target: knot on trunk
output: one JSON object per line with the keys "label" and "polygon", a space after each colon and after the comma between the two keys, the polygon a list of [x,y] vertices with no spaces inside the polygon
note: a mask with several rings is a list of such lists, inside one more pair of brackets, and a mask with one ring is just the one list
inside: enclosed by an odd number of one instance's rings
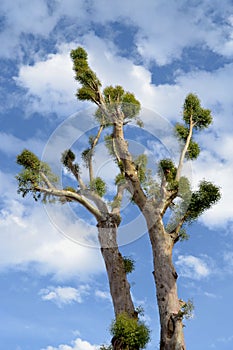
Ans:
{"label": "knot on trunk", "polygon": [[170,317],[167,324],[167,336],[170,340],[172,338],[175,331],[175,321],[173,317],[174,316],[170,316]]}
{"label": "knot on trunk", "polygon": [[119,225],[121,221],[121,217],[119,215],[115,214],[107,213],[102,219],[98,220],[98,222],[96,226],[102,228],[117,228]]}

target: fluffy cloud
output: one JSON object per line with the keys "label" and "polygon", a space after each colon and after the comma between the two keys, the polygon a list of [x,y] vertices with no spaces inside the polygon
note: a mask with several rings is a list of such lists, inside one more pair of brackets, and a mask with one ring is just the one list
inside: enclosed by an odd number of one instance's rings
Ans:
{"label": "fluffy cloud", "polygon": [[181,276],[188,278],[199,280],[207,277],[211,274],[211,270],[204,259],[198,258],[194,256],[190,255],[179,255],[176,264],[178,266]]}
{"label": "fluffy cloud", "polygon": [[95,296],[100,299],[111,301],[111,296],[109,292],[100,290],[95,290]]}
{"label": "fluffy cloud", "polygon": [[[226,1],[222,7],[217,6],[215,1],[210,2],[206,1],[202,2],[201,6],[197,6],[196,2],[188,3],[184,0],[183,1],[166,3],[162,0],[158,1],[148,1],[143,4],[140,0],[134,1],[133,9],[130,3],[126,4],[123,0],[114,3],[104,0],[99,0],[98,5],[94,3],[93,16],[93,20],[106,24],[106,22],[120,20],[130,25],[134,25],[137,29],[137,34],[135,39],[138,51],[143,56],[144,60],[154,60],[160,65],[167,64],[178,58],[179,59],[184,48],[199,45],[207,46],[216,52],[227,55],[232,55],[232,22],[229,9],[230,9],[230,1]],[[221,26],[217,26],[216,15],[222,19]],[[151,25],[151,23],[156,23],[156,25]]]}
{"label": "fluffy cloud", "polygon": [[[0,267],[1,270],[11,267],[22,269],[32,265],[40,274],[53,274],[57,280],[65,280],[75,276],[83,279],[87,279],[94,274],[102,273],[104,270],[102,259],[98,249],[89,248],[92,238],[96,236],[96,228],[92,227],[84,222],[75,218],[66,217],[64,208],[54,206],[53,210],[57,212],[53,217],[53,222],[51,222],[42,205],[32,205],[31,199],[27,199],[22,202],[17,195],[16,185],[10,174],[5,174],[0,172],[1,184],[5,185],[0,187],[1,200],[0,205],[0,229],[2,233],[0,239],[0,256],[1,254]],[[57,228],[61,231],[64,229],[64,233],[59,235]]]}
{"label": "fluffy cloud", "polygon": [[47,301],[51,301],[58,305],[60,308],[64,305],[70,304],[74,302],[81,303],[83,302],[83,298],[89,294],[89,289],[91,288],[87,285],[81,285],[77,288],[69,287],[60,287],[62,286],[54,287],[49,287],[45,289],[40,290],[39,294],[41,295],[42,300]]}
{"label": "fluffy cloud", "polygon": [[95,345],[91,345],[90,343],[79,338],[76,339],[76,340],[72,342],[71,346],[63,344],[62,344],[57,347],[49,346],[45,349],[40,349],[43,350],[97,350],[99,347]]}
{"label": "fluffy cloud", "polygon": [[[167,64],[180,57],[184,48],[197,45],[207,47],[216,52],[231,57],[233,52],[233,25],[230,0],[226,0],[220,7],[218,1],[203,1],[198,7],[196,1],[189,3],[185,0],[177,2],[173,1],[168,4],[161,0],[155,2],[151,0],[143,3],[139,0],[135,0],[133,5],[122,0],[115,2],[104,0],[86,2],[82,0],[77,1],[71,0],[49,3],[44,0],[37,0],[32,6],[25,0],[18,0],[13,3],[5,0],[1,2],[1,11],[4,17],[1,36],[2,49],[1,54],[8,57],[18,51],[22,51],[22,40],[25,46],[28,42],[23,40],[25,35],[30,34],[46,38],[51,35],[56,38],[57,29],[62,19],[66,18],[66,27],[62,30],[72,36],[82,35],[85,27],[85,34],[91,28],[91,24],[99,24],[106,26],[112,23],[120,22],[135,29],[135,35],[134,39],[137,50],[142,56],[145,61],[154,60],[160,65]],[[219,27],[216,17],[222,22]],[[75,23],[77,30],[73,29]],[[59,33],[59,36],[66,35]]]}
{"label": "fluffy cloud", "polygon": [[49,54],[45,60],[36,62],[33,66],[29,65],[21,66],[18,77],[15,78],[16,83],[27,91],[26,97],[27,101],[27,109],[28,113],[35,111],[42,114],[45,113],[56,113],[59,115],[64,115],[68,116],[78,106],[75,97],[75,93],[77,86],[73,77],[72,64],[69,54],[71,47],[63,46],[57,54]]}

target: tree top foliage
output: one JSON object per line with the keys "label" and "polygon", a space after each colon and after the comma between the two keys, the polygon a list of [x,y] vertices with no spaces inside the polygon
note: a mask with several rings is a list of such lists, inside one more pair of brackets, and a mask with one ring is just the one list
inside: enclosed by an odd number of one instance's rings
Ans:
{"label": "tree top foliage", "polygon": [[183,107],[183,119],[186,124],[186,125],[190,125],[192,121],[195,129],[199,129],[200,130],[206,128],[211,124],[212,120],[211,112],[209,109],[205,109],[201,107],[201,104],[199,99],[197,95],[192,93],[189,93],[185,99]]}
{"label": "tree top foliage", "polygon": [[[197,142],[193,140],[195,133],[208,127],[212,121],[211,110],[203,108],[197,94],[190,93],[186,96],[183,106],[183,123],[175,124],[175,132],[178,139],[182,142],[181,155],[179,164],[175,164],[171,159],[161,159],[158,165],[158,176],[161,180],[160,184],[147,167],[147,158],[144,154],[135,156],[132,155],[132,164],[143,191],[148,198],[156,198],[167,193],[171,195],[166,202],[165,213],[167,207],[173,208],[173,201],[177,196],[181,201],[179,212],[184,213],[183,217],[179,216],[183,222],[191,222],[197,218],[220,199],[220,191],[218,187],[205,180],[201,182],[197,191],[192,191],[188,180],[181,175],[184,159],[193,160],[197,158],[200,152],[200,148]],[[87,53],[81,46],[71,52],[71,56],[76,79],[80,85],[76,94],[78,99],[91,101],[97,105],[95,116],[100,126],[97,136],[89,136],[89,147],[81,152],[81,157],[86,167],[91,170],[95,147],[98,142],[103,128],[113,127],[119,123],[122,127],[132,119],[139,121],[138,116],[141,108],[140,103],[132,93],[125,91],[123,87],[119,85],[114,86],[110,85],[102,89],[102,85],[96,74],[89,66]],[[16,162],[25,169],[17,177],[19,185],[18,192],[24,196],[31,191],[36,201],[40,196],[40,190],[43,186],[50,190],[57,180],[47,164],[43,163],[30,150],[24,150],[18,157]],[[105,182],[99,177],[95,177],[90,170],[90,180],[88,184],[83,183],[79,166],[75,161],[75,154],[69,149],[63,153],[61,161],[68,171],[72,172],[76,179],[80,188],[84,191],[88,190],[101,198],[105,195],[107,188]],[[124,160],[119,157],[116,140],[114,140],[114,132],[105,136],[105,142],[111,156],[115,159],[120,171],[115,180],[115,184],[118,189],[117,194],[114,198],[112,208],[119,207],[122,197],[121,190],[127,188],[124,167]],[[167,192],[162,191],[164,184]],[[99,207],[100,202],[96,202]]]}
{"label": "tree top foliage", "polygon": [[[56,184],[58,180],[57,175],[53,174],[48,164],[40,161],[36,155],[28,149],[24,149],[17,157],[17,164],[23,166],[23,170],[15,177],[18,181],[18,193],[21,193],[24,198],[28,193],[32,193],[33,197],[36,201],[41,198],[40,187],[41,186],[47,185],[46,182],[52,185]],[[45,195],[43,199],[45,200]]]}

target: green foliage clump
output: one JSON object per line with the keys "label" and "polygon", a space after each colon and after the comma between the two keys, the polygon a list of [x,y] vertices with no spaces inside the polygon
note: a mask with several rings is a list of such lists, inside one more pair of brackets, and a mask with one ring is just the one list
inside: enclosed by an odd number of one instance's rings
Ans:
{"label": "green foliage clump", "polygon": [[186,302],[181,301],[181,308],[179,312],[179,316],[188,320],[189,319],[193,318],[194,306],[193,301],[191,300],[189,300]]}
{"label": "green foliage clump", "polygon": [[135,160],[134,158],[135,167],[137,171],[138,177],[141,183],[144,183],[146,179],[146,174],[148,159],[146,155],[144,154],[140,154]]}
{"label": "green foliage clump", "polygon": [[40,173],[42,173],[46,176],[51,183],[55,183],[58,181],[57,177],[52,172],[49,166],[45,163],[40,161],[36,155],[32,152],[26,149],[17,156],[17,164],[21,165],[24,169],[16,176],[18,183],[18,193],[21,193],[24,198],[28,193],[32,193],[33,197],[36,201],[40,199],[41,195],[38,189],[40,185],[44,186],[44,180]]}
{"label": "green foliage clump", "polygon": [[186,124],[189,125],[190,123],[191,117],[194,124],[195,129],[202,129],[206,128],[211,124],[212,120],[212,118],[210,110],[202,108],[200,102],[199,98],[195,94],[189,93],[185,99],[185,101],[183,107],[183,118]]}
{"label": "green foliage clump", "polygon": [[125,93],[123,88],[121,86],[117,86],[113,87],[114,86],[108,86],[103,90],[103,94],[105,99],[105,101],[107,104],[116,103],[122,102],[122,98],[124,94]]}
{"label": "green foliage clump", "polygon": [[113,336],[121,346],[122,349],[133,350],[144,349],[146,345],[150,339],[150,331],[147,326],[143,323],[134,318],[130,318],[126,313],[121,313],[123,314],[118,315],[115,321],[112,323],[110,331]]}
{"label": "green foliage clump", "polygon": [[106,184],[100,177],[96,177],[98,178],[93,179],[91,183],[90,184],[90,189],[95,192],[101,197],[103,197],[106,192],[107,188],[106,189]]}
{"label": "green foliage clump", "polygon": [[90,166],[89,165],[89,162],[91,158],[92,154],[91,150],[92,149],[88,148],[84,150],[81,155],[83,161],[86,167]]}
{"label": "green foliage clump", "polygon": [[72,151],[72,150],[69,149],[64,152],[63,152],[61,160],[63,165],[67,168],[69,169],[70,164],[72,164],[75,159],[75,155]]}
{"label": "green foliage clump", "polygon": [[133,273],[131,272],[135,270],[135,261],[132,259],[128,257],[123,257],[124,265],[124,267],[126,274]]}
{"label": "green foliage clump", "polygon": [[82,86],[77,92],[76,96],[80,100],[90,100],[94,102],[98,101],[99,99],[98,91],[101,84],[95,73],[91,69],[88,64],[88,56],[86,51],[82,47],[78,47],[77,49],[71,51],[70,55],[73,61],[73,69],[75,72],[75,78]]}
{"label": "green foliage clump", "polygon": [[[130,120],[137,117],[140,111],[141,105],[140,107],[140,102],[135,98],[134,94],[127,92],[125,92],[123,88],[120,86],[107,86],[103,91],[103,93],[107,108],[109,113],[113,113],[113,115],[116,111],[120,111],[124,115],[124,119],[126,119]],[[104,112],[102,112],[99,108],[99,110],[96,115],[99,120],[103,120],[103,116]],[[141,126],[139,118],[138,122]]]}
{"label": "green foliage clump", "polygon": [[177,169],[171,159],[164,159],[159,162],[159,164],[158,173],[160,177],[166,176],[165,177],[166,181],[170,183],[171,184],[173,184],[174,181],[176,176]]}
{"label": "green foliage clump", "polygon": [[[212,121],[211,110],[202,108],[199,98],[195,94],[189,93],[185,99],[183,107],[183,118],[185,125],[177,123],[175,127],[175,132],[179,140],[186,144],[190,132],[192,132],[191,125],[194,130],[201,130],[208,127]],[[198,143],[194,142],[191,136],[186,154],[185,155],[186,159],[193,160],[199,156],[200,150]]]}
{"label": "green foliage clump", "polygon": [[116,176],[115,181],[115,185],[124,184],[126,182],[125,175],[122,173],[120,173]]}
{"label": "green foliage clump", "polygon": [[38,172],[40,169],[40,161],[34,153],[26,149],[22,151],[22,152],[17,158],[17,164],[22,165],[25,169],[29,169],[32,171]]}
{"label": "green foliage clump", "polygon": [[[191,138],[186,155],[185,156],[187,159],[192,160],[196,159],[198,156],[200,152],[200,150],[199,145],[195,142],[194,142],[192,138]],[[177,134],[179,140],[185,143],[189,133],[189,128],[184,125],[177,123],[179,124],[176,124],[175,128],[176,136]]]}
{"label": "green foliage clump", "polygon": [[180,140],[185,142],[188,136],[189,132],[189,128],[182,124],[178,123],[175,126],[175,132],[178,137]]}
{"label": "green foliage clump", "polygon": [[78,174],[79,170],[79,165],[76,163],[74,163],[75,158],[76,158],[74,153],[69,149],[64,152],[63,153],[61,159],[62,164],[63,164],[68,171],[71,171],[71,168],[77,172]]}
{"label": "green foliage clump", "polygon": [[197,143],[192,140],[190,140],[190,141],[186,155],[185,155],[187,159],[192,160],[196,159],[199,156],[200,152],[200,148],[198,144],[199,143]]}
{"label": "green foliage clump", "polygon": [[219,188],[210,182],[203,180],[200,184],[198,190],[192,193],[192,194],[186,215],[186,220],[187,222],[191,222],[196,219],[206,210],[219,201],[221,197],[220,190]]}

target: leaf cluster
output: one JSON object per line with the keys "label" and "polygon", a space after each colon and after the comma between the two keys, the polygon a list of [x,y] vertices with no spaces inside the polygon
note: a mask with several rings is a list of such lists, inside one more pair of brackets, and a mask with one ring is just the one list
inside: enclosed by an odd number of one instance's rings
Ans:
{"label": "leaf cluster", "polygon": [[98,101],[99,97],[98,95],[99,87],[101,87],[101,83],[94,72],[91,69],[88,64],[88,56],[86,51],[82,47],[78,47],[77,49],[71,51],[70,55],[73,61],[73,69],[75,72],[75,78],[83,87],[79,88],[76,95],[79,100],[90,100],[94,102]]}
{"label": "leaf cluster", "polygon": [[126,313],[121,313],[123,314],[118,315],[116,319],[112,324],[110,329],[111,333],[118,341],[121,345],[121,348],[129,350],[144,349],[146,345],[150,339],[150,331],[147,326],[143,323],[134,318],[130,318]]}
{"label": "leaf cluster", "polygon": [[106,184],[100,177],[96,177],[98,178],[93,179],[90,184],[90,190],[94,191],[95,192],[101,197],[103,197],[106,192],[107,188],[106,189]]}
{"label": "leaf cluster", "polygon": [[190,201],[185,217],[186,217],[185,221],[190,222],[191,222],[196,219],[208,209],[213,205],[219,201],[221,197],[220,189],[216,186],[210,182],[204,180],[199,184],[199,188],[197,191],[193,192]]}
{"label": "leaf cluster", "polygon": [[194,306],[193,301],[189,299],[187,302],[182,302],[182,304],[181,308],[179,312],[179,316],[186,319],[187,320],[193,318]]}
{"label": "leaf cluster", "polygon": [[173,190],[178,189],[178,183],[175,179],[177,171],[177,169],[171,159],[164,159],[159,162],[158,170],[158,174],[162,179],[164,176],[169,185],[169,190]]}
{"label": "leaf cluster", "polygon": [[44,181],[40,174],[41,172],[48,178],[51,183],[55,183],[58,181],[57,177],[52,172],[49,166],[45,163],[40,161],[36,155],[32,152],[26,149],[24,149],[17,157],[17,164],[22,165],[23,169],[16,177],[18,184],[18,193],[22,194],[24,198],[28,193],[32,193],[33,197],[36,201],[40,199],[41,195],[38,190],[38,186],[44,185]]}
{"label": "leaf cluster", "polygon": [[[208,127],[212,121],[211,110],[202,108],[199,98],[194,94],[191,93],[186,96],[183,107],[183,116],[184,124],[177,123],[175,127],[175,132],[179,140],[185,144],[189,135],[191,125],[194,130],[201,130]],[[200,150],[198,143],[194,141],[192,135],[189,143],[187,151],[184,157],[189,160],[194,160],[199,156]]]}
{"label": "leaf cluster", "polygon": [[132,259],[128,257],[123,257],[124,265],[124,267],[126,274],[132,273],[135,269],[135,261]]}
{"label": "leaf cluster", "polygon": [[146,175],[148,159],[146,155],[144,154],[142,154],[140,155],[134,159],[135,167],[137,171],[137,174],[139,179],[142,184],[146,181]]}
{"label": "leaf cluster", "polygon": [[79,165],[76,163],[74,163],[76,157],[75,156],[75,155],[71,149],[69,149],[62,153],[61,161],[62,163],[68,171],[71,171],[71,169],[75,170],[76,173],[80,172],[79,171]]}
{"label": "leaf cluster", "polygon": [[125,121],[130,121],[128,120],[136,119],[137,124],[140,126],[144,125],[138,117],[139,112],[141,107],[139,101],[135,98],[134,94],[125,91],[121,86],[118,85],[114,87],[110,86],[106,87],[103,91],[103,95],[107,112],[98,107],[95,115],[100,124],[105,124],[103,125],[108,126],[112,124],[112,116],[117,116],[119,112],[123,117]]}
{"label": "leaf cluster", "polygon": [[[190,143],[189,143],[187,152],[185,156],[187,159],[192,160],[196,159],[199,156],[200,150],[198,143],[196,142],[191,138]],[[178,137],[179,140],[185,143],[189,133],[189,129],[187,126],[177,123],[175,127],[175,132]]]}
{"label": "leaf cluster", "polygon": [[195,94],[189,93],[185,99],[183,107],[183,119],[187,125],[189,125],[191,120],[193,121],[195,129],[199,129],[200,130],[206,128],[211,124],[212,120],[211,112],[209,109],[205,109],[201,107],[201,104],[199,99],[197,95]]}

